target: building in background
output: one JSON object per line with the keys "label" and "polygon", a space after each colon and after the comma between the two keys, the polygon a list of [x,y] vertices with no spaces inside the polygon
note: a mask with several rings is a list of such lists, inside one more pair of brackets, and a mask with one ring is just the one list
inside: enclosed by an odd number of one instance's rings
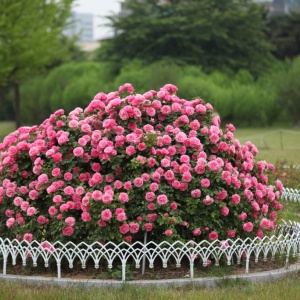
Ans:
{"label": "building in background", "polygon": [[70,22],[69,28],[65,30],[65,34],[70,37],[78,36],[79,40],[78,41],[79,44],[87,43],[91,43],[94,42],[94,37],[93,18],[93,14],[87,13],[82,13],[74,12],[73,10],[71,18],[69,20],[69,24]]}

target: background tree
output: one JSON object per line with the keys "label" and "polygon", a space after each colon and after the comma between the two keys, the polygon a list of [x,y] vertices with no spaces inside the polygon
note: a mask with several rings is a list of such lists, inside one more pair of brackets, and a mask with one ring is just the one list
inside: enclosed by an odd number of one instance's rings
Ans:
{"label": "background tree", "polygon": [[277,97],[277,101],[282,110],[286,110],[290,118],[290,119],[295,127],[299,127],[300,111],[300,91],[299,87],[300,69],[300,57],[299,57],[293,61],[291,67],[283,74],[277,84],[278,92]]}
{"label": "background tree", "polygon": [[69,45],[64,37],[62,32],[70,13],[71,6],[74,0],[20,0],[16,1],[6,0],[0,0],[0,85],[12,88],[14,92],[14,104],[16,127],[21,126],[20,105],[20,84],[34,74],[40,71],[44,68],[59,60],[67,54]]}
{"label": "background tree", "polygon": [[269,18],[267,23],[268,25],[268,32],[269,38],[271,43],[275,46],[273,50],[273,54],[279,59],[293,58],[300,55],[300,14],[294,13],[289,13],[291,14],[274,15]]}
{"label": "background tree", "polygon": [[271,52],[271,44],[266,41],[265,32],[264,7],[247,0],[183,0],[174,0],[162,5],[160,0],[150,0],[142,3],[137,0],[129,0],[124,3],[131,12],[129,16],[112,15],[108,17],[116,34],[112,39],[106,41],[98,52],[98,59],[114,62],[117,70],[125,63],[135,58],[144,60],[149,63],[167,57],[179,63],[196,64],[202,66],[205,71],[228,69],[236,71],[242,68],[247,69],[254,75],[261,73],[272,59]]}

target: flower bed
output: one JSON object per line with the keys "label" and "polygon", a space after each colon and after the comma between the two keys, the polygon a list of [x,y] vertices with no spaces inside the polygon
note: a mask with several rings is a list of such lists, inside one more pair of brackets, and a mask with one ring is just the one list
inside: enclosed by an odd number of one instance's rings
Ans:
{"label": "flower bed", "polygon": [[[56,263],[58,276],[61,277],[61,263],[67,260],[71,268],[76,260],[85,267],[88,259],[92,260],[97,268],[102,260],[106,261],[110,269],[117,260],[122,264],[122,280],[125,280],[125,272],[128,261],[134,262],[137,267],[146,260],[151,268],[156,260],[160,260],[165,268],[172,258],[178,267],[183,259],[188,260],[191,279],[194,275],[194,261],[199,258],[206,267],[212,260],[217,266],[222,258],[229,264],[234,259],[238,264],[245,255],[247,272],[248,272],[250,255],[263,254],[265,258],[279,250],[295,254],[299,252],[289,235],[277,237],[273,233],[280,228],[290,228],[297,231],[298,223],[276,227],[277,212],[283,208],[280,199],[283,189],[282,181],[268,182],[268,175],[275,167],[265,161],[256,161],[257,148],[250,141],[243,145],[234,137],[235,127],[228,123],[225,130],[221,129],[219,116],[215,115],[212,105],[199,98],[188,101],[177,96],[177,87],[168,83],[158,91],[151,90],[137,95],[130,83],[109,94],[99,93],[85,109],[77,108],[67,115],[59,109],[39,126],[22,127],[6,137],[0,145],[0,235],[8,238],[1,241],[0,249],[3,256],[3,270],[5,274],[9,256],[14,264],[20,259],[24,265],[30,259],[35,266],[41,261],[47,266],[51,260]],[[298,235],[293,233],[297,241]]]}
{"label": "flower bed", "polygon": [[169,242],[193,240],[197,243],[206,240],[262,237],[274,229],[278,211],[283,208],[279,200],[283,186],[279,180],[270,184],[267,176],[275,167],[264,161],[254,161],[258,150],[250,141],[243,145],[234,137],[235,127],[227,123],[224,133],[220,126],[220,118],[214,114],[213,106],[199,98],[188,101],[177,96],[177,88],[169,83],[156,92],[152,90],[142,94],[134,94],[131,84],[126,84],[117,91],[108,94],[98,93],[85,110],[78,108],[66,115],[59,109],[39,126],[23,127],[7,136],[0,145],[0,220],[4,223],[0,228],[1,236],[29,241],[36,240],[84,242],[91,243],[96,241],[116,243],[142,241],[145,233],[155,242],[165,240]]}

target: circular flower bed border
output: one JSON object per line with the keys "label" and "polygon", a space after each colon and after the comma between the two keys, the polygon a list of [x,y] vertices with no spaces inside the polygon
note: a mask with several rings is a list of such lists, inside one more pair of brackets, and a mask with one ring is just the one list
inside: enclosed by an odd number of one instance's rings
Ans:
{"label": "circular flower bed border", "polygon": [[147,262],[152,269],[154,262],[160,260],[165,269],[172,258],[176,262],[176,266],[180,267],[183,258],[188,258],[190,269],[189,279],[194,279],[194,263],[196,259],[200,259],[204,266],[210,265],[212,259],[217,267],[221,259],[225,258],[229,266],[235,261],[239,265],[242,259],[246,259],[245,273],[249,274],[249,267],[250,257],[254,257],[256,263],[261,256],[264,262],[269,258],[275,260],[275,255],[279,254],[282,258],[285,254],[285,265],[288,266],[290,254],[293,257],[300,257],[300,223],[289,221],[287,222],[283,221],[283,224],[277,225],[274,235],[265,237],[261,239],[257,237],[253,239],[248,238],[244,240],[239,239],[233,240],[229,239],[221,241],[217,240],[210,242],[206,240],[198,243],[192,241],[185,243],[178,241],[171,244],[165,241],[158,244],[153,242],[149,242],[144,244],[140,242],[129,244],[125,242],[118,244],[109,242],[104,245],[98,242],[91,244],[87,244],[83,241],[77,245],[71,242],[64,244],[58,241],[54,243],[50,243],[46,241],[40,243],[36,241],[31,242],[5,239],[0,238],[0,252],[3,258],[3,275],[6,275],[8,260],[10,255],[12,260],[12,264],[15,265],[19,256],[24,266],[28,263],[28,260],[32,260],[33,266],[37,266],[39,257],[44,263],[45,267],[48,267],[50,258],[55,260],[57,267],[57,278],[61,278],[61,263],[63,259],[67,260],[70,268],[73,268],[74,262],[80,262],[83,269],[88,259],[92,259],[94,263],[95,268],[99,268],[100,260],[106,260],[108,264],[108,268],[112,268],[115,261],[120,260],[122,267],[122,282],[126,281],[126,266],[129,260],[135,262],[136,269]]}

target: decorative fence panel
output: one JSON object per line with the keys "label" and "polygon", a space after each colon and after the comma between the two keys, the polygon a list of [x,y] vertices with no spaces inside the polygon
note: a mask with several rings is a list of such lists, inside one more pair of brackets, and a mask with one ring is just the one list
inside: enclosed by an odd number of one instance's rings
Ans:
{"label": "decorative fence panel", "polygon": [[281,197],[282,200],[287,200],[296,202],[300,202],[300,190],[289,188],[284,188]]}
{"label": "decorative fence panel", "polygon": [[294,222],[285,222],[281,225],[278,225],[275,231],[275,234],[269,237],[242,240],[238,239],[234,240],[228,239],[225,241],[216,240],[212,242],[204,241],[197,243],[192,241],[185,243],[178,241],[171,244],[165,241],[158,244],[154,242],[149,242],[145,244],[138,242],[131,244],[124,242],[120,244],[109,242],[104,245],[98,242],[91,244],[82,243],[76,244],[69,242],[65,244],[58,242],[53,243],[32,241],[32,242],[4,239],[0,238],[0,253],[3,259],[3,274],[6,274],[7,266],[10,257],[13,265],[16,264],[18,258],[20,258],[24,266],[32,260],[33,267],[37,265],[38,261],[42,261],[47,268],[51,259],[56,262],[57,270],[57,277],[61,279],[61,264],[64,259],[68,260],[69,268],[73,268],[74,262],[80,262],[82,269],[86,267],[87,260],[92,259],[95,268],[99,268],[100,261],[104,260],[108,263],[108,268],[112,268],[114,262],[121,261],[122,267],[122,281],[126,281],[126,264],[134,262],[137,269],[146,262],[152,269],[155,262],[160,261],[165,269],[171,260],[175,260],[177,268],[180,266],[183,259],[188,260],[190,268],[190,279],[194,278],[194,267],[195,259],[199,259],[205,267],[211,259],[217,267],[221,259],[225,259],[228,265],[241,262],[242,258],[246,259],[245,273],[249,273],[249,267],[250,257],[254,257],[256,262],[261,258],[265,261],[269,258],[274,259],[276,254],[285,256],[286,267],[288,265],[290,254],[294,257],[300,257],[300,223]]}

